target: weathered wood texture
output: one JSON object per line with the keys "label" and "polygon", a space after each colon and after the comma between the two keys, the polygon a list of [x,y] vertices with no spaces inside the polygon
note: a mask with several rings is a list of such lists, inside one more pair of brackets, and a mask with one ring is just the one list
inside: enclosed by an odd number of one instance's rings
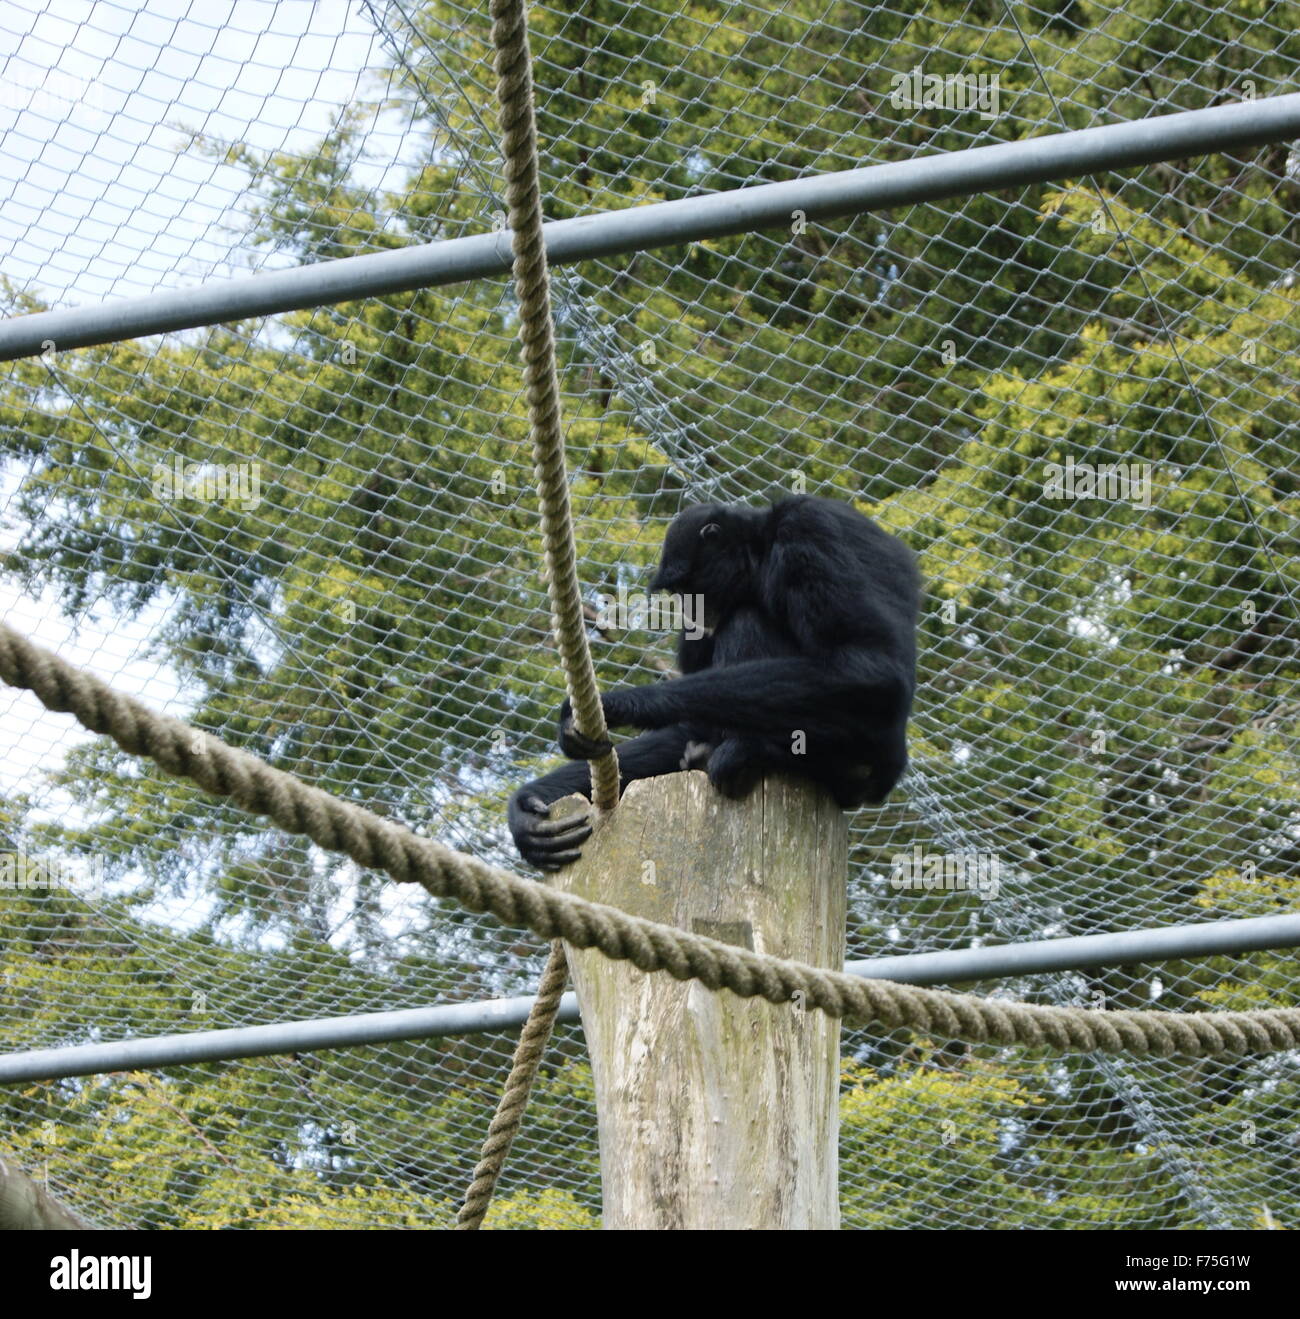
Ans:
{"label": "weathered wood texture", "polygon": [[[837,1174],[839,1025],[821,1013],[710,990],[569,948],[595,1078],[606,1229],[831,1229],[839,1226]],[[829,799],[807,784],[772,778],[740,804],[720,797],[698,771],[634,783],[585,848],[583,859],[557,876],[559,887],[642,916],[766,952],[832,968],[842,967],[845,952],[847,833],[845,818]]]}
{"label": "weathered wood texture", "polygon": [[14,1164],[0,1158],[0,1231],[17,1230],[90,1230],[95,1226],[62,1204],[43,1187]]}

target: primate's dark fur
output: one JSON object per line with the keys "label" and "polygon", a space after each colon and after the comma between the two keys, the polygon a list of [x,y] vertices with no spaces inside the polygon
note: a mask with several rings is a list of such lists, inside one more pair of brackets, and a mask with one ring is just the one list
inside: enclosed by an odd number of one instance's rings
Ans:
{"label": "primate's dark fur", "polygon": [[[679,639],[680,678],[613,690],[602,697],[609,726],[651,729],[619,746],[621,789],[632,781],[689,768],[706,768],[713,785],[727,796],[744,797],[770,770],[791,773],[820,784],[846,809],[885,799],[906,766],[905,732],[914,690],[919,578],[911,550],[846,503],[797,495],[766,509],[702,504],[680,512],[668,529],[653,589],[703,601],[703,637]],[[575,761],[517,789],[509,805],[509,826],[522,857],[546,870],[575,860],[590,831],[585,815],[552,822],[549,805],[574,791],[590,796],[588,760],[603,749],[577,733],[566,701],[560,716],[560,748]]]}

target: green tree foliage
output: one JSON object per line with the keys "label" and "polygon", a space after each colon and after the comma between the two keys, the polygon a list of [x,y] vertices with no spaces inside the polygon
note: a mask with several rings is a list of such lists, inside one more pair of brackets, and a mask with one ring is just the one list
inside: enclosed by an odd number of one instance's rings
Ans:
{"label": "green tree foliage", "polygon": [[[864,953],[965,944],[970,937],[1072,933],[1294,910],[1300,869],[1296,835],[1297,351],[1295,180],[1282,145],[815,224],[604,260],[553,272],[581,580],[593,594],[639,584],[682,493],[758,498],[775,485],[852,499],[919,549],[928,586],[913,756],[935,801],[1003,865],[1011,924],[944,893],[898,895],[878,880],[901,841],[948,846],[918,810],[862,812],[854,838],[862,884],[850,939]],[[3,563],[15,581],[56,591],[67,610],[154,621],[155,653],[179,676],[193,722],[324,786],[487,857],[503,858],[502,797],[528,764],[544,762],[561,681],[548,623],[510,289],[489,279],[18,365],[0,391],[0,446],[24,477],[14,507],[27,530]],[[1300,65],[1294,9],[1254,0],[1215,10],[1157,0],[1057,0],[1009,15],[1002,4],[702,3],[689,7],[561,0],[532,9],[545,209],[555,219],[1284,91]],[[56,824],[26,796],[3,804],[9,848],[108,858],[109,896],[92,902],[54,890],[0,902],[0,968],[7,1049],[520,993],[537,969],[536,945],[357,873],[96,742],[79,747],[51,783],[75,808]],[[846,1222],[863,1227],[1158,1227],[1203,1223],[1186,1183],[1200,1178],[1232,1221],[1296,1220],[1292,1060],[1144,1070],[1149,1101],[1185,1115],[1171,1151],[1095,1063],[854,1036],[843,1101]],[[30,1086],[5,1098],[12,1151],[64,1187],[103,1167],[100,1205],[142,1227],[449,1225],[509,1059],[508,1040],[473,1037]],[[428,152],[388,191],[361,182],[366,128],[349,110],[306,158],[195,136],[194,149],[249,171],[249,244],[300,263],[486,231],[502,206],[486,19],[444,0],[413,10],[392,99],[428,131]],[[590,1083],[574,1033],[561,1035],[489,1226],[591,1227],[599,1210]],[[1295,959],[1259,953],[1159,968],[1094,973],[1065,987],[1083,1001],[1197,1010],[1295,1002]],[[917,66],[998,78],[999,114],[897,106],[889,88]],[[602,682],[649,681],[669,665],[663,636],[600,625],[590,634]],[[159,470],[257,465],[258,502],[162,498]],[[1050,472],[1071,460],[1147,473],[1149,499],[1054,499]]]}

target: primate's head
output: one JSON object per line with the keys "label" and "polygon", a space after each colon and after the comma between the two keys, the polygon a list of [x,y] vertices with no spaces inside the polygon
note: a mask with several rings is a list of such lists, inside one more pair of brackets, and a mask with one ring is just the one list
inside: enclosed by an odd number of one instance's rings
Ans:
{"label": "primate's head", "polygon": [[754,601],[761,550],[760,532],[767,513],[741,506],[711,504],[688,506],[673,519],[666,534],[658,571],[650,584],[650,591],[665,591],[685,597],[702,597],[704,610],[703,624],[710,628],[734,608]]}

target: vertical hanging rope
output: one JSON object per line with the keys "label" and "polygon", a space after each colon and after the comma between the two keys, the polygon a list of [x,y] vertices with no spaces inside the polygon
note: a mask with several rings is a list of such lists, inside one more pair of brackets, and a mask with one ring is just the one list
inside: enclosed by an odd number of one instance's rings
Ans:
{"label": "vertical hanging rope", "polygon": [[458,1216],[457,1227],[462,1230],[476,1230],[481,1226],[512,1143],[520,1127],[530,1091],[550,1037],[568,976],[568,965],[562,941],[554,940],[539,986],[537,996],[521,1034],[512,1062],[511,1070]]}
{"label": "vertical hanging rope", "polygon": [[[552,622],[579,732],[598,741],[608,737],[583,619],[560,418],[559,389],[539,187],[533,89],[523,0],[492,0],[493,36],[507,185],[506,196],[514,257],[513,273],[519,304],[525,388],[531,425]],[[592,763],[593,799],[598,809],[611,810],[618,802],[618,763],[613,752]]]}
{"label": "vertical hanging rope", "polygon": [[[564,452],[553,324],[540,197],[534,96],[524,0],[491,0],[492,34],[505,167],[508,224],[512,233],[513,275],[519,305],[524,381],[532,437],[552,623],[578,730],[596,740],[608,739],[583,617]],[[458,1218],[458,1229],[477,1230],[481,1225],[522,1118],[564,991],[568,970],[563,942],[554,940],[532,1009],[515,1052],[511,1070]],[[618,760],[612,750],[591,764],[593,805],[608,811],[618,803]]]}

